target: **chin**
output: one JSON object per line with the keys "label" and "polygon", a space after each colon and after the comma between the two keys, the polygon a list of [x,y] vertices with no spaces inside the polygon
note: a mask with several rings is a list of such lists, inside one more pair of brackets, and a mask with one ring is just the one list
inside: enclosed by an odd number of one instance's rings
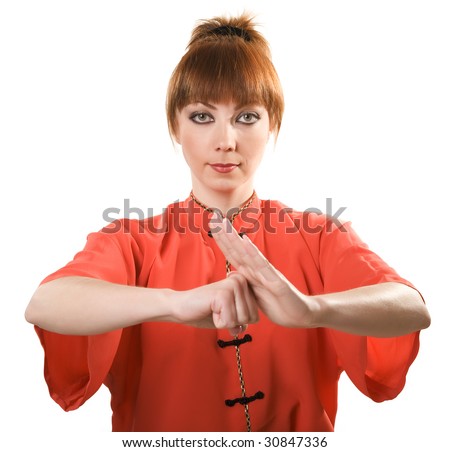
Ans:
{"label": "chin", "polygon": [[209,189],[215,191],[217,191],[223,193],[229,192],[233,192],[239,188],[243,185],[243,182],[239,183],[240,182],[222,181],[214,181],[213,183],[209,184],[208,185]]}

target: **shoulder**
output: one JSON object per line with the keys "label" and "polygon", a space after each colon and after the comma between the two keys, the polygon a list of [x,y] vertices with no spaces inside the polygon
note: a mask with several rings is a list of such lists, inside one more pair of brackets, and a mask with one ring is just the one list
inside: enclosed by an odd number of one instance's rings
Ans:
{"label": "shoulder", "polygon": [[103,242],[116,245],[121,249],[132,249],[134,252],[139,250],[141,252],[153,247],[158,247],[161,243],[168,230],[168,224],[166,210],[163,213],[142,219],[128,218],[119,218],[109,223],[96,232],[89,234],[89,241]]}
{"label": "shoulder", "polygon": [[[161,213],[146,217],[147,218],[130,218],[126,217],[117,219],[112,221],[102,228],[100,232],[104,234],[125,234],[133,236],[146,235],[163,235],[168,232],[172,217],[181,213],[185,213],[185,202],[173,202],[162,209]],[[141,215],[144,212],[140,211]]]}
{"label": "shoulder", "polygon": [[310,208],[303,211],[292,208],[280,201],[276,200],[262,200],[261,205],[262,214],[265,216],[265,223],[277,228],[277,232],[296,232],[307,236],[311,235],[322,236],[336,231],[345,232],[350,228],[351,223],[339,217],[339,215],[330,215],[315,208]]}
{"label": "shoulder", "polygon": [[142,220],[138,219],[123,218],[115,220],[102,228],[100,232],[103,234],[112,236],[116,235],[120,236],[125,234],[131,236],[138,236],[142,234],[155,234],[159,234],[167,232],[167,223],[165,214],[161,214],[156,216],[146,218]]}

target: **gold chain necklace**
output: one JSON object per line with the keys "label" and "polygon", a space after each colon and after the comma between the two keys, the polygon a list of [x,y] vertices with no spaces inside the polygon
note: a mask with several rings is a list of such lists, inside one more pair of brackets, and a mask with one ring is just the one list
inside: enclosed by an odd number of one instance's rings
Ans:
{"label": "gold chain necklace", "polygon": [[[259,392],[254,396],[250,398],[247,398],[246,393],[244,377],[239,346],[242,343],[252,339],[247,339],[247,335],[244,339],[239,339],[239,333],[234,336],[234,343],[236,356],[236,360],[238,373],[241,392],[241,403],[243,406],[246,419],[247,431],[251,433],[251,420],[247,400],[250,401],[251,399],[262,398],[263,394]],[[251,196],[237,211],[233,213],[229,219],[230,223],[232,224],[235,218],[252,203],[256,195],[254,190]],[[190,193],[190,198],[197,204],[205,210],[209,212],[213,212],[216,210],[202,204],[194,195],[192,190]],[[231,263],[226,259],[226,274],[228,275],[231,270]],[[229,406],[232,406],[237,402],[232,400],[227,400],[225,403]],[[219,344],[222,348],[226,343],[224,341],[219,341]]]}

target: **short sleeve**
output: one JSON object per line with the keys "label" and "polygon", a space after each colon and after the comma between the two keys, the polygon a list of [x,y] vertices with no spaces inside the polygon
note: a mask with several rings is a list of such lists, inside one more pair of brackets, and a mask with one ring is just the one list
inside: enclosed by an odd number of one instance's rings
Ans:
{"label": "short sleeve", "polygon": [[[122,330],[117,330],[102,334],[89,336],[80,336],[62,335],[44,330],[36,326],[35,328],[44,350],[44,375],[52,398],[66,411],[77,409],[97,391],[104,381],[111,367],[121,340]],[[41,284],[63,277],[72,276],[83,276],[102,280],[119,284],[134,285],[136,277],[136,253],[132,235],[122,227],[115,223],[100,231],[90,234],[87,239],[84,249],[75,255],[74,259],[65,266],[44,279]]]}
{"label": "short sleeve", "polygon": [[[357,336],[334,330],[328,330],[335,346],[340,367],[344,370],[359,390],[375,401],[379,402],[395,398],[404,387],[407,373],[419,350],[419,332],[392,338],[380,338]],[[414,288],[412,284],[401,277],[364,243],[352,228],[351,223],[347,222],[339,227],[329,228],[323,231],[321,239],[320,267],[325,293],[337,292],[386,282],[398,282]]]}
{"label": "short sleeve", "polygon": [[100,231],[89,234],[84,249],[75,255],[74,259],[63,267],[45,278],[41,284],[66,276],[83,276],[102,280],[119,284],[134,285],[136,280],[136,267],[135,263],[139,260],[139,248],[135,241],[133,232],[136,227],[131,227],[132,223],[128,221],[124,223],[117,221],[104,228]]}

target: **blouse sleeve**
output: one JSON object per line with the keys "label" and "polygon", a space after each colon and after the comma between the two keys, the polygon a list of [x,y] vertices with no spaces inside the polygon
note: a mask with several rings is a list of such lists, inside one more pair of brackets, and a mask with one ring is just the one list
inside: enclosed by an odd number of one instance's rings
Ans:
{"label": "blouse sleeve", "polygon": [[[353,335],[335,330],[328,330],[335,347],[339,364],[359,390],[375,401],[379,402],[395,398],[404,387],[407,373],[419,350],[419,332],[392,338],[378,338]],[[386,282],[399,282],[414,288],[411,283],[402,278],[363,242],[347,222],[339,228],[334,228],[329,232],[324,232],[321,239],[320,267],[324,285],[324,293],[330,293]]]}
{"label": "blouse sleeve", "polygon": [[[109,372],[122,336],[122,330],[117,330],[102,334],[89,336],[63,335],[47,331],[37,326],[35,328],[44,350],[44,375],[52,398],[66,411],[77,409],[99,389]],[[136,277],[135,252],[132,235],[121,227],[116,222],[101,231],[88,235],[87,241],[83,250],[75,255],[74,259],[65,266],[43,280],[41,284],[66,276],[81,276],[95,278],[114,283],[129,285],[135,285]]]}

